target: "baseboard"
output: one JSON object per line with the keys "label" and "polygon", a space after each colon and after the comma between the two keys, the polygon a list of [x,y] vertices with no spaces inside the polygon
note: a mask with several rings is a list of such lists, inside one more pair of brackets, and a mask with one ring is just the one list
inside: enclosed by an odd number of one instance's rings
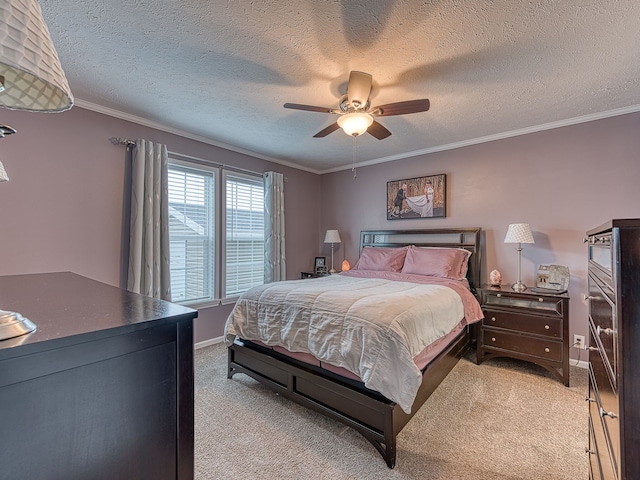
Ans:
{"label": "baseboard", "polygon": [[224,336],[219,336],[221,337],[218,337],[199,342],[195,343],[194,348],[197,349],[203,348],[212,345],[222,343],[224,340]]}
{"label": "baseboard", "polygon": [[576,361],[575,359],[571,359],[569,360],[570,366],[574,366],[580,368],[588,369],[589,362],[580,360]]}

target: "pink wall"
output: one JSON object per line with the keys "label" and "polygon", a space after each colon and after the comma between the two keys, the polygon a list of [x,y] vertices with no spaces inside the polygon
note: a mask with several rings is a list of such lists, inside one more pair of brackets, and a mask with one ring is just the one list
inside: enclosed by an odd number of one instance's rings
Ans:
{"label": "pink wall", "polygon": [[[353,264],[358,255],[359,231],[365,229],[390,229],[479,226],[484,229],[486,250],[482,273],[485,282],[491,269],[501,270],[505,284],[516,281],[517,255],[514,245],[503,243],[508,223],[530,222],[536,244],[525,245],[522,254],[522,275],[524,284],[534,285],[537,265],[544,263],[568,265],[571,273],[570,339],[574,333],[588,335],[587,310],[581,294],[586,293],[587,259],[583,239],[585,232],[612,218],[640,218],[640,112],[611,118],[357,169],[357,179],[353,180],[350,170],[322,176],[322,229],[337,228],[344,242],[336,252],[336,264],[345,257]],[[447,175],[447,218],[386,221],[386,181],[443,173]],[[331,252],[318,236],[318,250],[329,256]],[[577,358],[577,352],[572,348],[572,356]],[[376,141],[367,137],[363,141]]]}
{"label": "pink wall", "polygon": [[[0,185],[0,275],[58,271],[71,271],[114,285],[120,286],[125,150],[108,142],[109,137],[145,138],[166,143],[171,151],[257,171],[273,170],[284,173],[287,223],[287,277],[294,278],[311,267],[315,254],[331,255],[330,247],[322,243],[324,230],[337,227],[344,242],[336,247],[336,267],[347,257],[352,263],[357,259],[359,230],[375,228],[427,228],[441,226],[479,226],[484,229],[486,248],[482,278],[494,267],[502,271],[505,282],[515,281],[517,256],[513,245],[502,244],[508,223],[530,222],[537,243],[523,247],[523,281],[532,286],[538,263],[567,264],[571,271],[571,333],[587,334],[586,306],[580,295],[586,291],[586,250],[582,242],[585,231],[613,217],[640,217],[640,161],[640,114],[627,115],[358,169],[355,182],[350,171],[317,176],[76,107],[62,114],[36,114],[3,110],[0,122],[14,126],[19,133],[0,140],[0,157],[12,181]],[[443,219],[386,221],[385,210],[386,181],[438,173],[447,173],[447,217]],[[196,325],[196,342],[219,336],[231,306],[201,309]]]}
{"label": "pink wall", "polygon": [[[111,137],[143,138],[168,144],[169,151],[193,156],[260,172],[271,170],[283,173],[287,180],[285,184],[285,210],[287,218],[287,278],[299,278],[299,271],[308,269],[313,262],[313,248],[319,235],[319,210],[320,183],[317,175],[226,150],[80,108],[75,108],[59,115],[16,112],[3,109],[0,121],[17,129],[18,133],[0,140],[0,158],[11,180],[0,185],[0,275],[61,271],[70,271],[116,286],[121,285],[121,258],[125,153],[124,146],[114,146],[107,140]],[[196,342],[220,336],[230,306],[201,309],[195,326]]]}

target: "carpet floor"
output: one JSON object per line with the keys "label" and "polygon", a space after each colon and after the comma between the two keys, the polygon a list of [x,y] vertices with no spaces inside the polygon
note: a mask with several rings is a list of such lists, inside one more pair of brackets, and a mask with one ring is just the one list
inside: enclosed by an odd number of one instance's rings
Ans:
{"label": "carpet floor", "polygon": [[588,478],[588,459],[585,450],[588,440],[587,422],[588,414],[584,396],[587,390],[587,370],[571,367],[571,386],[566,388],[543,369],[532,364],[509,359],[494,359],[477,366],[472,352],[462,359],[397,437],[397,464],[392,471],[371,444],[355,431],[274,393],[242,373],[227,380],[227,354],[223,344],[197,349],[195,356],[195,480],[234,479],[377,479],[492,480],[571,480]]}

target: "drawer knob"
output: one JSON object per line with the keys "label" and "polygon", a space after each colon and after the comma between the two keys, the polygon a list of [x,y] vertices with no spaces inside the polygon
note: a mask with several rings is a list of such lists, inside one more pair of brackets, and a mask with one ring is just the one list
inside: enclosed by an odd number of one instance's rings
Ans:
{"label": "drawer knob", "polygon": [[494,337],[493,336],[491,340],[494,342],[496,341],[496,338]]}
{"label": "drawer knob", "polygon": [[549,350],[549,347],[547,347],[543,350],[548,353],[552,350]]}
{"label": "drawer knob", "polygon": [[494,322],[496,321],[496,317],[491,317],[491,321]]}
{"label": "drawer knob", "polygon": [[614,330],[610,328],[607,328],[603,329],[599,326],[597,326],[596,331],[597,335],[599,335],[603,333],[607,335],[612,335],[614,332]]}
{"label": "drawer knob", "polygon": [[547,331],[548,329],[549,331],[550,327],[549,325],[545,325],[544,327]]}
{"label": "drawer knob", "polygon": [[600,415],[601,417],[608,416],[611,418],[617,418],[617,414],[616,414],[613,412],[606,412],[601,406],[600,409]]}
{"label": "drawer knob", "polygon": [[499,292],[496,296],[499,298],[502,296]]}
{"label": "drawer knob", "polygon": [[544,302],[544,298],[539,298],[538,301],[540,302]]}

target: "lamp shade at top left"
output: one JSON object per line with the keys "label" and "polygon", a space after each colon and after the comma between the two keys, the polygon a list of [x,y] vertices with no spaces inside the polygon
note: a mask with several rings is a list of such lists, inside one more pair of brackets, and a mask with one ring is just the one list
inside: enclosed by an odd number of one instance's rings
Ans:
{"label": "lamp shade at top left", "polygon": [[11,0],[0,2],[0,78],[1,84],[0,99],[0,107],[18,110],[41,112],[61,112],[72,108],[74,100],[70,88],[48,30],[43,18],[40,6],[36,0]]}

